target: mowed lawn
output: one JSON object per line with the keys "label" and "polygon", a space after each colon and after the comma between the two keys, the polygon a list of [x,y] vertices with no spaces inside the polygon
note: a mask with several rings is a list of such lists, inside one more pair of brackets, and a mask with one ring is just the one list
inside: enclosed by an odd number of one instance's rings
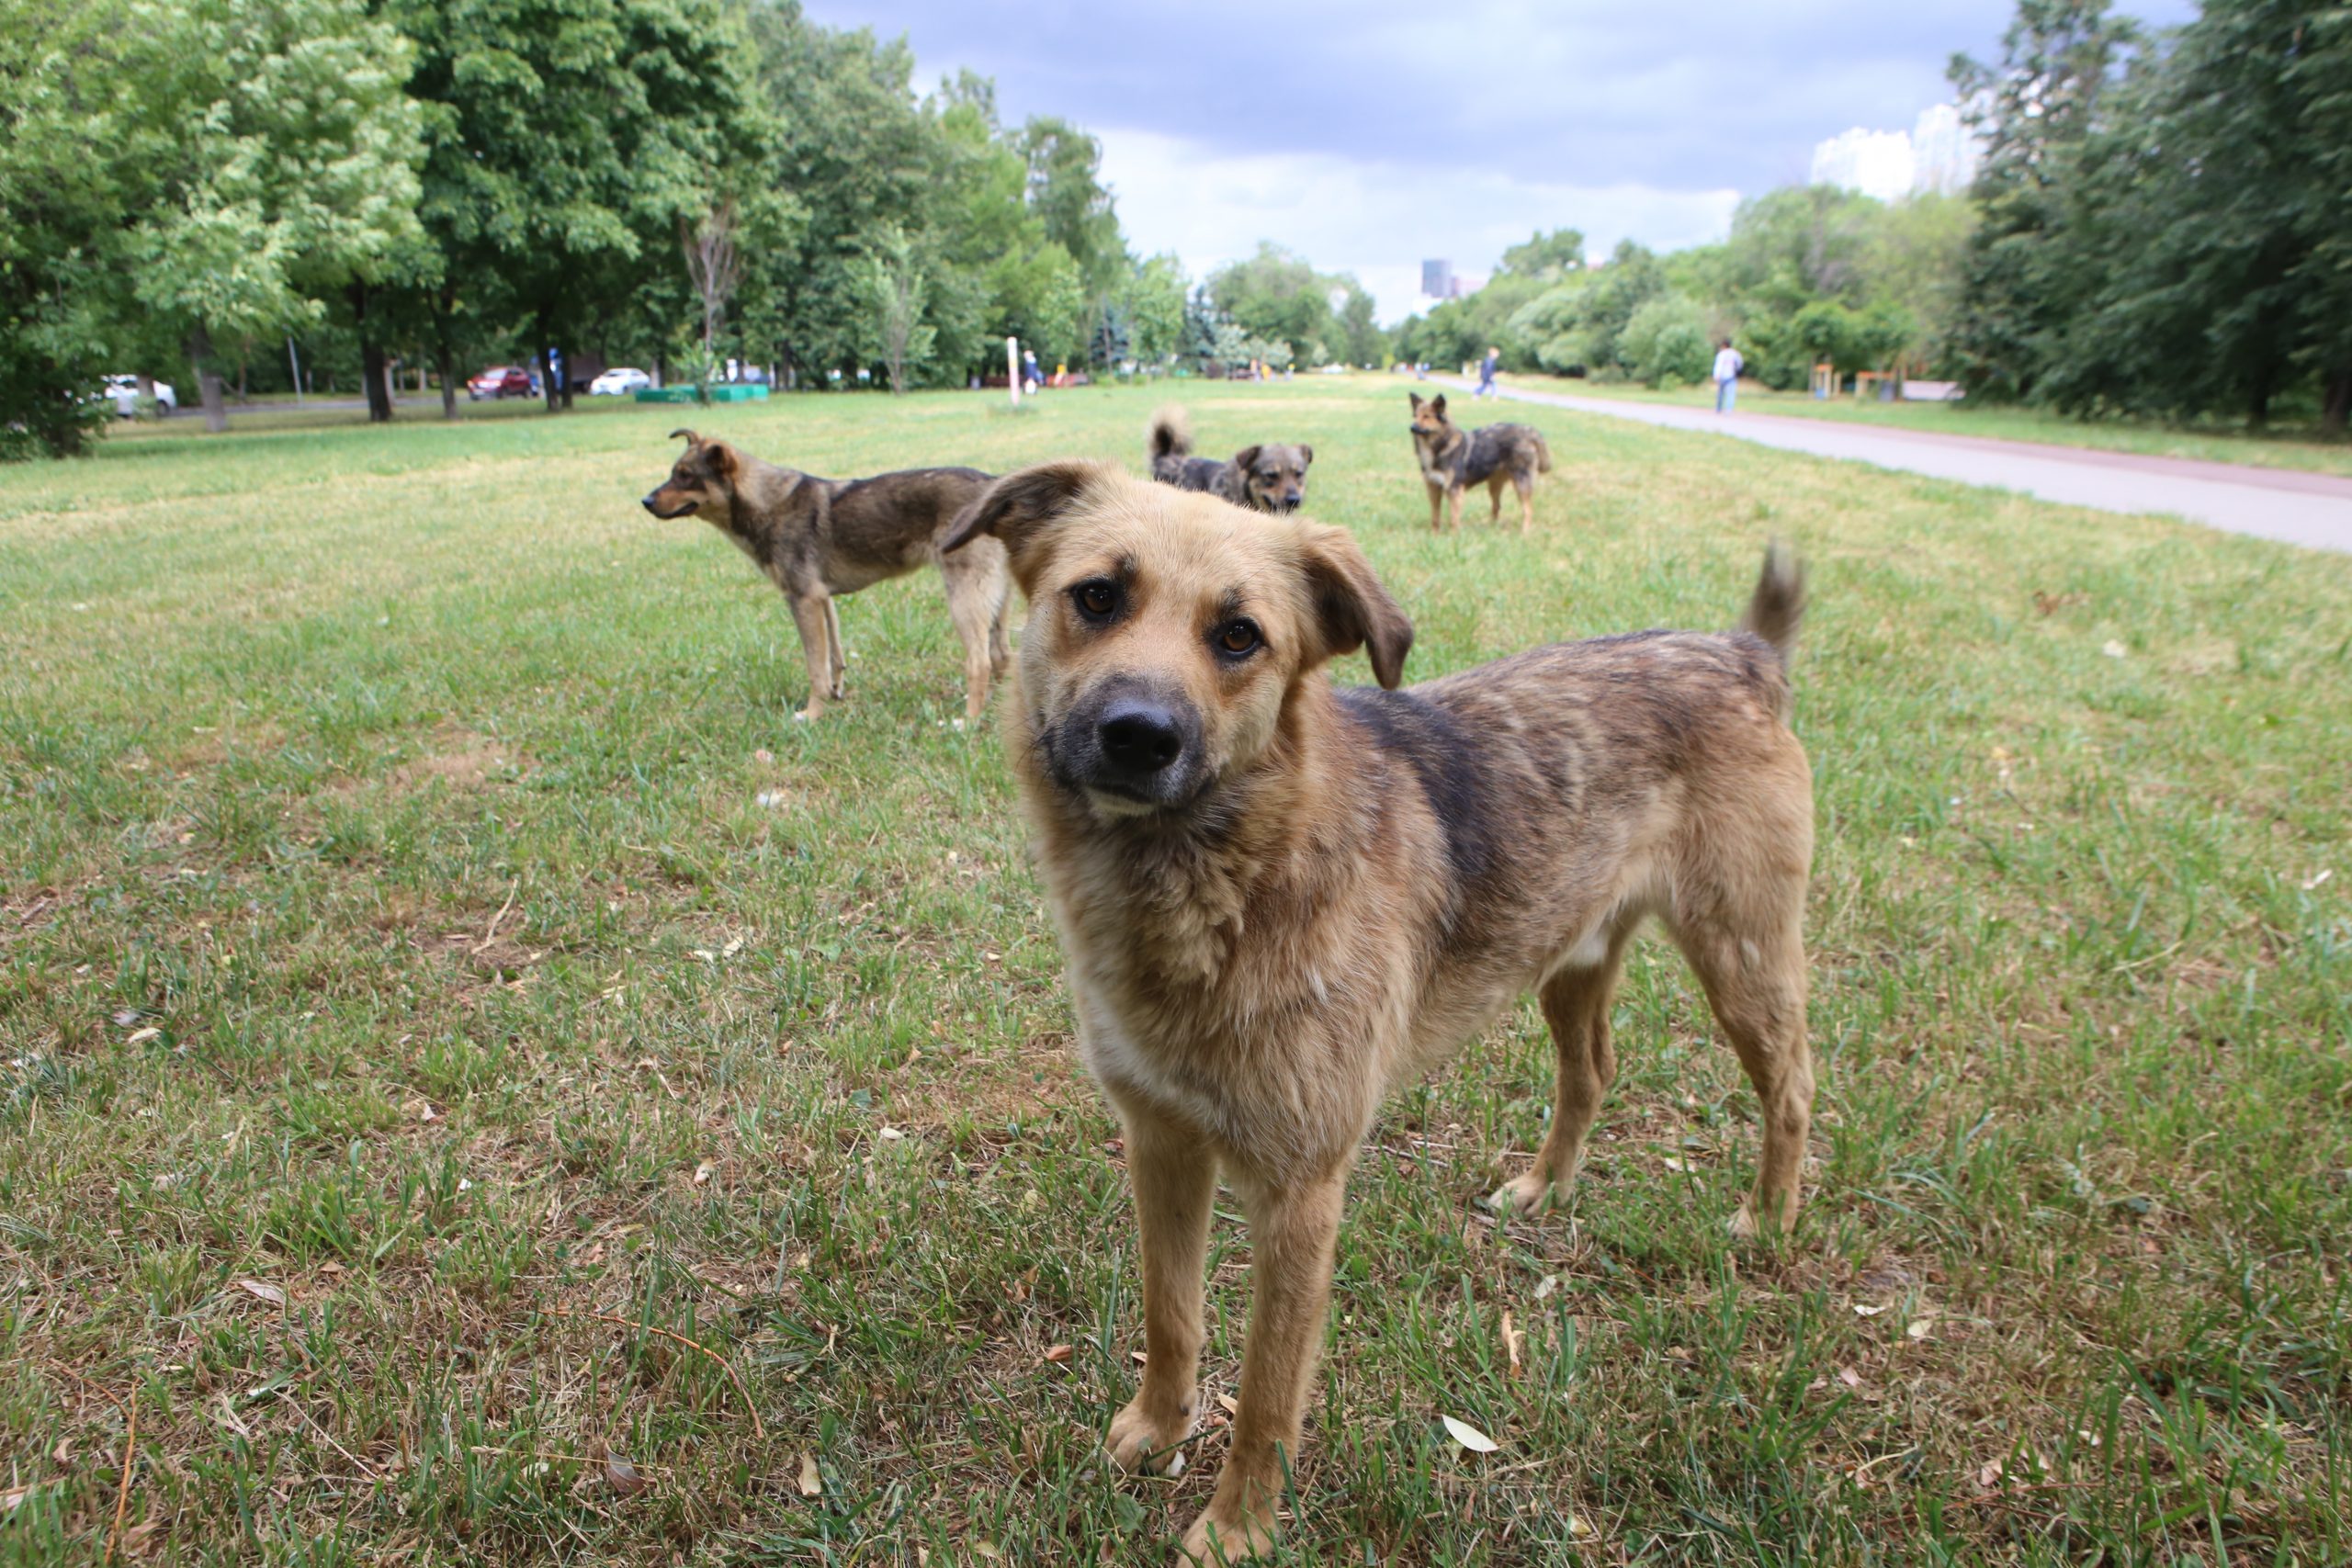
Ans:
{"label": "mowed lawn", "polygon": [[[1141,1350],[1135,1243],[1113,1121],[1072,1060],[1069,1010],[991,720],[960,729],[960,675],[935,576],[880,586],[844,604],[852,700],[805,726],[800,654],[781,599],[708,525],[640,512],[684,422],[821,473],[1139,453],[1152,391],[1069,390],[1012,417],[995,396],[800,397],[759,406],[112,439],[96,460],[0,472],[0,1562],[1061,1563],[1148,1561],[1207,1497],[1239,1360],[1250,1247],[1229,1198],[1218,1204],[1201,1461],[1174,1483],[1109,1474],[1096,1446]],[[2352,1551],[2352,560],[1535,408],[1556,457],[1527,541],[1510,522],[1431,536],[1397,378],[1182,389],[1210,453],[1267,436],[1312,442],[1311,512],[1353,528],[1420,631],[1408,673],[1427,678],[1547,639],[1734,618],[1771,535],[1806,551],[1815,594],[1797,668],[1797,724],[1817,772],[1811,1024],[1823,1081],[1804,1223],[1785,1245],[1734,1245],[1724,1227],[1755,1158],[1754,1100],[1671,950],[1637,948],[1614,1017],[1623,1070],[1574,1208],[1499,1226],[1479,1203],[1541,1136],[1552,1051],[1531,1006],[1386,1111],[1353,1182],[1289,1552],[1301,1563],[2340,1562]],[[1492,1454],[1456,1446],[1445,1416],[1493,1435]]]}

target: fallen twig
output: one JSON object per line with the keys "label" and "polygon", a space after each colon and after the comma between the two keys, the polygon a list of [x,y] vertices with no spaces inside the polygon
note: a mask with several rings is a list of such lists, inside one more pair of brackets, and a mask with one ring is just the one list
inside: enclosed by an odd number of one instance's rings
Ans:
{"label": "fallen twig", "polygon": [[718,1364],[736,1391],[753,1425],[756,1438],[764,1440],[763,1424],[744,1385],[731,1365],[724,1357],[695,1341],[674,1332],[616,1314],[599,1312],[581,1313],[560,1307],[544,1308],[551,1315],[566,1318],[585,1317],[656,1335],[689,1348]]}
{"label": "fallen twig", "polygon": [[127,1432],[118,1493],[118,1500],[104,1561],[109,1564],[113,1562],[123,1528],[136,1454],[135,1447],[138,1426],[138,1382],[133,1381],[128,1405]]}

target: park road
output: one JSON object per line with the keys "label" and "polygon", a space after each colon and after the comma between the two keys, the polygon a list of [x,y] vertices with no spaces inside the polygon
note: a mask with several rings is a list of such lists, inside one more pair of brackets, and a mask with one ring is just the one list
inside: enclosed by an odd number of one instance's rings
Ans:
{"label": "park road", "polygon": [[2168,514],[2227,530],[2316,548],[2352,552],[2352,479],[2310,472],[1977,437],[1901,431],[1806,418],[1732,412],[1573,395],[1504,386],[1501,397],[1671,428],[1724,435],[1790,450],[2030,494],[2048,501],[2119,513]]}

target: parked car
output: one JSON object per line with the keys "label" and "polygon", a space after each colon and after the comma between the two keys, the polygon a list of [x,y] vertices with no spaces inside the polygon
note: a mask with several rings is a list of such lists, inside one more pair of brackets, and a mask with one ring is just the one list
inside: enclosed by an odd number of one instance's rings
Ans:
{"label": "parked car", "polygon": [[588,389],[591,395],[628,395],[651,385],[651,378],[646,371],[633,367],[612,367],[594,378]]}
{"label": "parked car", "polygon": [[[112,401],[119,418],[131,418],[137,416],[140,393],[137,376],[129,374],[111,374],[103,378],[101,388],[96,397],[100,400]],[[176,411],[175,392],[170,385],[158,381],[153,383],[153,395],[158,414],[166,417]]]}
{"label": "parked car", "polygon": [[474,400],[512,396],[529,397],[537,391],[537,378],[526,368],[509,366],[489,367],[470,378],[467,384],[469,398]]}

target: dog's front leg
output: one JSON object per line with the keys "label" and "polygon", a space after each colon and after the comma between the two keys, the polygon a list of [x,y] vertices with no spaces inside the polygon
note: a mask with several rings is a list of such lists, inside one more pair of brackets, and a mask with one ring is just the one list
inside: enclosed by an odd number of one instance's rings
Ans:
{"label": "dog's front leg", "polygon": [[1182,1549],[1198,1563],[1242,1560],[1272,1548],[1277,1530],[1276,1513],[1288,1469],[1296,1466],[1305,1413],[1327,1310],[1345,1180],[1345,1169],[1296,1182],[1245,1183],[1243,1197],[1250,1224],[1253,1299],[1231,1445],[1212,1501],[1188,1530]]}
{"label": "dog's front leg", "polygon": [[1203,1336],[1204,1271],[1216,1165],[1195,1132],[1170,1123],[1147,1110],[1128,1110],[1124,1114],[1125,1150],[1140,1228],[1147,1354],[1141,1389],[1112,1421],[1107,1441],[1114,1461],[1125,1470],[1179,1474],[1186,1464],[1183,1445],[1198,1420],[1197,1368]]}
{"label": "dog's front leg", "polygon": [[1433,531],[1442,531],[1442,508],[1445,492],[1443,486],[1434,483],[1427,484],[1430,505],[1430,519]]}
{"label": "dog's front leg", "polygon": [[827,647],[831,671],[830,697],[837,702],[845,698],[845,655],[842,647],[837,603],[829,594],[824,601],[827,635]]}
{"label": "dog's front leg", "polygon": [[832,689],[830,622],[831,614],[829,595],[820,588],[813,590],[787,589],[792,614],[801,640],[809,682],[809,694],[806,707],[798,716],[811,721],[819,717]]}

